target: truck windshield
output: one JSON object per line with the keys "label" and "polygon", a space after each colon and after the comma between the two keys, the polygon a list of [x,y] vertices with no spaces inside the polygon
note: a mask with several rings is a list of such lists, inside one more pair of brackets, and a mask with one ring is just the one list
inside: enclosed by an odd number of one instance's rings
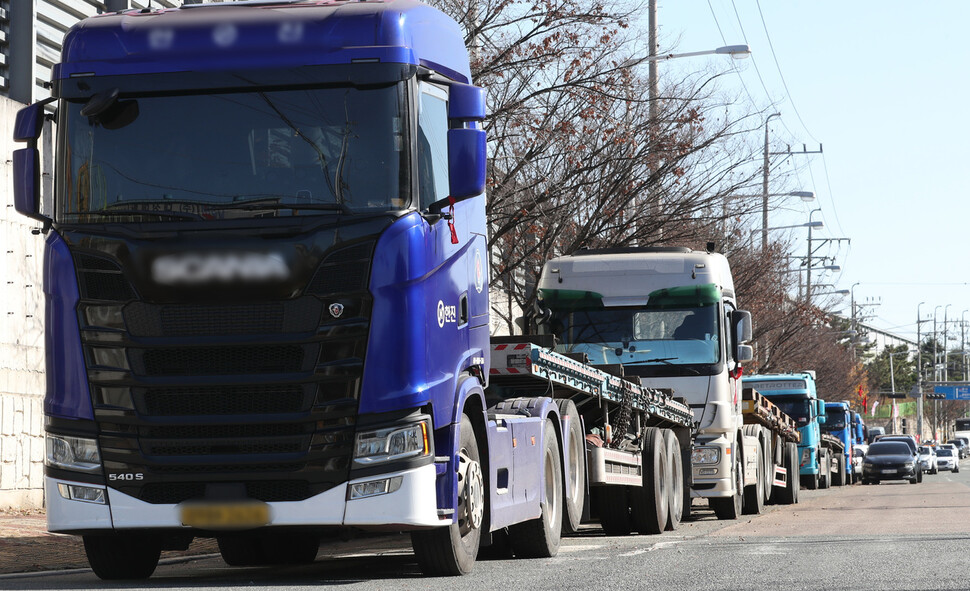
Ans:
{"label": "truck windshield", "polygon": [[122,96],[93,109],[90,100],[64,100],[61,104],[57,190],[57,221],[68,223],[181,220],[316,215],[397,209],[408,206],[408,165],[403,82],[371,88],[337,87],[291,90],[232,92],[163,96]]}
{"label": "truck windshield", "polygon": [[807,424],[811,416],[811,406],[810,402],[807,398],[797,399],[778,399],[772,398],[771,400],[775,405],[779,407],[781,411],[795,419],[800,426]]}
{"label": "truck windshield", "polygon": [[829,432],[841,430],[846,427],[846,422],[843,414],[826,414],[826,422],[821,426],[824,430]]}
{"label": "truck windshield", "polygon": [[585,352],[593,364],[665,364],[670,365],[715,364],[720,360],[718,309],[715,305],[658,310],[641,308],[613,308],[553,310],[552,329],[561,342],[556,349],[563,352]]}

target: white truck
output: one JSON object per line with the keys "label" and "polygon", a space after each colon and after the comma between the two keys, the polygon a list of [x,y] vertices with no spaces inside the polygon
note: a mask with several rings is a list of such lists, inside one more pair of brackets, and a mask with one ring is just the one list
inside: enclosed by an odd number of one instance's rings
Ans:
{"label": "white truck", "polygon": [[[675,396],[684,398],[694,413],[695,439],[690,456],[685,458],[686,495],[683,512],[689,515],[692,498],[706,498],[719,519],[735,519],[743,512],[758,513],[774,489],[790,489],[787,466],[791,465],[789,445],[781,444],[768,428],[744,425],[741,379],[742,364],[752,359],[754,350],[747,344],[752,334],[751,313],[738,309],[729,262],[722,254],[675,247],[584,250],[546,262],[538,287],[539,302],[533,323],[537,332],[554,334],[558,341],[557,350],[568,354],[584,353],[592,365],[622,365],[626,375],[636,376],[645,387],[673,390]],[[795,502],[797,493],[778,495],[782,502]]]}

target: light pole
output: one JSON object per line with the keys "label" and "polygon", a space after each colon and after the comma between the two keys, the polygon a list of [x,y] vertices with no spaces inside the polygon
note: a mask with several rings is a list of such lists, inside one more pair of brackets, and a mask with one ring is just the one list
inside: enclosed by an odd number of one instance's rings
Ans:
{"label": "light pole", "polygon": [[[657,66],[658,62],[673,59],[709,55],[728,55],[736,59],[742,59],[748,57],[751,52],[749,45],[733,45],[720,47],[712,50],[698,51],[675,54],[657,54],[657,7],[656,0],[650,0],[648,8],[649,19],[649,29],[648,36],[649,52],[648,56],[639,60],[633,60],[634,64],[648,61],[648,110],[649,114],[648,129],[656,131],[659,114],[659,76]],[[652,215],[659,211],[659,201],[656,189],[656,182],[651,182],[648,188],[648,215]],[[656,158],[650,158],[648,162],[648,174],[650,178],[654,177]]]}
{"label": "light pole", "polygon": [[[767,231],[767,224],[763,222],[767,221],[767,197],[798,197],[804,202],[814,202],[816,197],[814,192],[810,191],[792,191],[785,193],[766,193],[762,195],[726,195],[723,200],[722,209],[722,218],[725,228],[722,233],[726,232],[726,221],[728,214],[728,204],[731,199],[742,199],[758,197],[763,197],[764,201],[762,231],[766,237]],[[765,245],[765,240],[763,239],[762,250]]]}
{"label": "light pole", "polygon": [[920,312],[920,308],[926,302],[919,302],[917,309],[917,391],[918,396],[917,401],[917,435],[922,442],[923,430],[923,403],[922,380],[922,374],[923,370],[922,365],[921,328],[922,320]]}
{"label": "light pole", "polygon": [[768,188],[769,168],[769,130],[768,123],[774,117],[780,117],[781,113],[774,113],[767,116],[765,123],[765,131],[763,157],[763,182],[762,227],[763,231],[762,238],[762,254],[766,252],[767,242],[768,214],[768,202],[769,192]]}
{"label": "light pole", "polygon": [[749,238],[749,242],[753,242],[753,236],[757,233],[761,232],[766,233],[769,231],[800,228],[809,228],[809,233],[812,228],[820,228],[824,227],[824,223],[821,221],[807,222],[806,222],[806,223],[782,226],[751,230]]}
{"label": "light pole", "polygon": [[[938,347],[937,324],[936,320],[937,316],[937,310],[944,305],[938,305],[934,308],[933,319],[933,371],[934,382],[939,382],[938,352]],[[938,408],[936,403],[936,399],[934,399],[933,430],[933,436],[934,440],[938,440],[937,425],[937,416]]]}
{"label": "light pole", "polygon": [[810,303],[811,293],[811,273],[812,269],[811,265],[812,251],[812,230],[813,226],[811,224],[814,213],[821,210],[819,207],[811,211],[809,216],[807,256],[806,263],[806,298],[805,296],[806,303]]}

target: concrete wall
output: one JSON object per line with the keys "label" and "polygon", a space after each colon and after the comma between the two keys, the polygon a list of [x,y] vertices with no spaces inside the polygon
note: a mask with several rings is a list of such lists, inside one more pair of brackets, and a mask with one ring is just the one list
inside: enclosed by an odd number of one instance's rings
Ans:
{"label": "concrete wall", "polygon": [[11,151],[24,146],[12,141],[12,125],[16,111],[24,105],[0,96],[0,220],[0,508],[27,508],[43,506],[43,399],[45,390],[43,321],[44,317],[44,299],[42,285],[43,235],[32,235],[30,230],[40,225],[16,213],[13,204]]}

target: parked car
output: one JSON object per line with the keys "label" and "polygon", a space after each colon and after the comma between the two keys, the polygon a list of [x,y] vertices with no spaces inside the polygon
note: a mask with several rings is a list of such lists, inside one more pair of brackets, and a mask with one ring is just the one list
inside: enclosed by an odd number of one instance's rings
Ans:
{"label": "parked car", "polygon": [[951,444],[955,446],[958,450],[959,454],[959,459],[967,458],[970,453],[970,442],[965,438],[954,438],[947,441],[947,444]]}
{"label": "parked car", "polygon": [[934,447],[929,446],[922,446],[918,447],[920,467],[923,472],[931,474],[938,474],[938,469],[937,458]]}
{"label": "parked car", "polygon": [[869,446],[866,444],[853,445],[853,451],[852,462],[853,470],[856,480],[861,479],[862,469],[862,463]]}
{"label": "parked car", "polygon": [[954,445],[945,444],[938,447],[936,451],[938,470],[948,470],[958,474],[959,470],[959,451]]}
{"label": "parked car", "polygon": [[922,472],[918,464],[917,456],[912,453],[908,445],[902,441],[887,441],[882,439],[870,445],[863,462],[862,483],[867,484],[878,483],[883,480],[895,480],[904,479],[915,485],[920,480],[919,476]]}

